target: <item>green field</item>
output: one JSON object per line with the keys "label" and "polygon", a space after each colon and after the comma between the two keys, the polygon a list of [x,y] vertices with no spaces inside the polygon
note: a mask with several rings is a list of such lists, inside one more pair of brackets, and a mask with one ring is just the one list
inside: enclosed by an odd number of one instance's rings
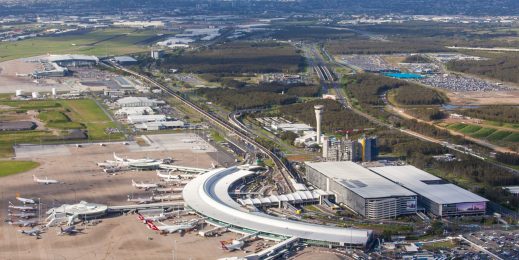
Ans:
{"label": "green field", "polygon": [[25,57],[35,56],[49,53],[56,54],[68,54],[70,53],[102,56],[111,55],[118,55],[142,52],[148,50],[147,46],[158,39],[157,35],[163,31],[153,30],[119,29],[109,28],[111,29],[103,29],[92,31],[79,32],[71,35],[36,38],[14,42],[4,43],[0,43],[0,61],[10,60]]}
{"label": "green field", "polygon": [[491,141],[500,141],[508,137],[508,136],[512,134],[512,132],[504,131],[496,131],[496,132],[486,138],[487,139]]}
{"label": "green field", "polygon": [[0,101],[0,105],[4,105],[13,107],[16,113],[24,113],[28,110],[35,110],[39,111],[39,118],[50,131],[43,131],[38,130],[30,131],[22,131],[0,132],[0,158],[5,157],[12,156],[12,145],[19,143],[38,143],[57,142],[62,141],[70,129],[81,129],[86,130],[90,141],[105,140],[121,140],[125,137],[120,133],[108,135],[105,130],[108,128],[118,128],[97,104],[93,99],[80,99],[78,100],[56,100],[34,101]]}
{"label": "green field", "polygon": [[504,141],[515,142],[519,142],[519,133],[513,133],[511,134],[504,139]]}
{"label": "green field", "polygon": [[35,168],[39,166],[39,164],[35,162],[29,161],[0,161],[0,177],[2,177],[10,175],[27,171]]}
{"label": "green field", "polygon": [[497,129],[489,128],[483,128],[478,131],[472,134],[471,136],[475,138],[485,138],[490,135],[494,133],[496,130]]}
{"label": "green field", "polygon": [[469,125],[459,130],[458,131],[464,134],[471,134],[476,132],[482,129],[482,127],[474,125]]}
{"label": "green field", "polygon": [[456,123],[457,124],[453,124],[447,127],[449,129],[456,131],[458,131],[462,129],[467,126],[466,124]]}

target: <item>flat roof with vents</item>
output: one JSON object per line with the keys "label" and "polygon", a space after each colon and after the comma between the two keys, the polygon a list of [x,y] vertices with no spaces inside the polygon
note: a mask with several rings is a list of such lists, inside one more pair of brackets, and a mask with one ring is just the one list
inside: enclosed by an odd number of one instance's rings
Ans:
{"label": "flat roof with vents", "polygon": [[447,182],[442,179],[410,165],[404,166],[396,166],[374,167],[370,169],[378,174],[403,186],[438,204],[451,204],[458,203],[481,202],[487,202],[488,200],[469,191]]}
{"label": "flat roof with vents", "polygon": [[345,187],[355,193],[364,198],[384,198],[391,197],[416,196],[415,193],[402,187],[359,165],[353,162],[347,161],[340,161],[338,162],[306,162],[307,167],[310,167]]}

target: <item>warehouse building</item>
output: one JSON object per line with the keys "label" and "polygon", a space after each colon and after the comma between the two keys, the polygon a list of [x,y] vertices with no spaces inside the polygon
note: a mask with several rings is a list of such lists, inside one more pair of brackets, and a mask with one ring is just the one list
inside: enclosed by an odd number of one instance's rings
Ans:
{"label": "warehouse building", "polygon": [[363,216],[370,219],[381,219],[394,218],[401,215],[412,214],[416,213],[417,198],[416,194],[388,180],[353,162],[347,161],[339,162],[306,162],[306,174],[307,180],[315,186],[325,191],[335,194],[336,202],[345,206]]}
{"label": "warehouse building", "polygon": [[126,97],[117,100],[117,104],[121,107],[154,107],[165,104],[165,102],[156,100],[150,99],[146,97]]}
{"label": "warehouse building", "polygon": [[418,194],[418,202],[421,207],[435,215],[445,217],[453,216],[476,215],[484,215],[486,212],[486,204],[488,200],[480,196],[459,187],[444,180],[419,169],[413,166],[408,165],[406,166],[391,166],[370,168],[370,170]]}

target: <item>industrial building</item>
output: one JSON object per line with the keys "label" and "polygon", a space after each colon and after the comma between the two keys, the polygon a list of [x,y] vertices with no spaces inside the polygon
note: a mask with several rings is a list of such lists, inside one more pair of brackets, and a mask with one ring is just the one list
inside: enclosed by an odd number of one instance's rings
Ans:
{"label": "industrial building", "polygon": [[117,104],[121,107],[156,107],[156,106],[165,104],[165,102],[163,101],[153,100],[146,97],[127,97],[116,100]]}
{"label": "industrial building", "polygon": [[378,156],[377,139],[376,137],[363,137],[358,140],[362,148],[362,161],[367,162],[376,160],[377,156]]}
{"label": "industrial building", "polygon": [[435,215],[445,217],[453,216],[476,215],[484,215],[486,212],[486,204],[488,200],[480,196],[459,187],[444,180],[419,169],[413,166],[408,165],[406,166],[391,166],[370,168],[370,170],[418,194],[418,200],[419,206]]}
{"label": "industrial building", "polygon": [[341,204],[363,216],[370,219],[381,219],[394,218],[401,215],[412,214],[416,213],[417,205],[417,198],[416,194],[388,180],[353,162],[345,161],[340,162],[306,162],[306,179],[315,186],[325,191],[334,193],[336,198],[336,202]]}
{"label": "industrial building", "polygon": [[132,57],[128,56],[116,56],[118,57],[114,57],[113,60],[114,61],[119,64],[125,66],[129,65],[133,65],[137,63],[138,61]]}
{"label": "industrial building", "polygon": [[135,124],[141,123],[156,122],[160,122],[167,121],[166,115],[161,114],[155,115],[139,115],[133,114],[135,115],[128,115],[127,118],[128,123]]}
{"label": "industrial building", "polygon": [[135,128],[142,131],[154,131],[170,129],[183,128],[185,127],[185,123],[182,121],[161,121],[157,122],[147,122],[139,124],[134,125]]}

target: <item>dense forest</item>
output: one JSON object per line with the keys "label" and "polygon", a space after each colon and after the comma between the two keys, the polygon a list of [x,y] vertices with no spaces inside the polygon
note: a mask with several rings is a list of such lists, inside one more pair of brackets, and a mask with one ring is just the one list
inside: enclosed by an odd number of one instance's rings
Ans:
{"label": "dense forest", "polygon": [[410,114],[415,117],[426,121],[431,121],[444,119],[448,117],[448,114],[436,107],[422,107],[418,108],[415,108],[406,110],[407,113]]}
{"label": "dense forest", "polygon": [[261,85],[255,85],[242,87],[237,89],[229,88],[201,88],[196,90],[196,93],[203,96],[212,101],[233,110],[253,108],[266,107],[274,105],[285,105],[297,102],[298,98],[305,96],[310,97],[317,96],[320,89],[316,86],[310,86],[298,84],[285,85],[281,84],[265,84]]}
{"label": "dense forest", "polygon": [[509,55],[493,58],[488,60],[478,61],[452,61],[447,64],[447,68],[451,70],[466,73],[492,78],[502,81],[512,82],[515,83],[519,83],[519,55],[515,54],[507,54]]}
{"label": "dense forest", "polygon": [[519,107],[515,106],[499,106],[493,105],[495,106],[484,106],[476,108],[464,109],[460,109],[456,111],[456,112],[470,117],[487,120],[506,123],[519,123]]}
{"label": "dense forest", "polygon": [[316,127],[314,108],[315,105],[324,105],[322,121],[322,126],[323,130],[329,133],[333,133],[338,130],[344,130],[374,127],[371,123],[364,118],[354,113],[353,111],[345,109],[337,101],[331,100],[317,100],[313,101],[285,106],[280,108],[280,113],[284,115],[287,119],[295,121],[301,121]]}
{"label": "dense forest", "polygon": [[443,94],[435,90],[412,83],[394,79],[379,75],[366,73],[354,76],[347,80],[347,90],[361,103],[371,105],[384,105],[383,101],[379,96],[392,89],[396,89],[394,97],[396,102],[405,105],[438,105],[444,103],[446,99]]}
{"label": "dense forest", "polygon": [[176,69],[182,72],[193,73],[233,74],[254,73],[296,73],[302,70],[305,65],[304,57],[300,56],[300,51],[287,44],[271,42],[258,43],[254,42],[234,42],[224,44],[193,52],[183,52],[166,55],[164,59],[157,62],[157,66],[164,72],[169,72],[170,69]]}
{"label": "dense forest", "polygon": [[519,156],[518,154],[510,153],[502,153],[500,152],[496,154],[496,160],[499,162],[511,165],[519,165]]}

